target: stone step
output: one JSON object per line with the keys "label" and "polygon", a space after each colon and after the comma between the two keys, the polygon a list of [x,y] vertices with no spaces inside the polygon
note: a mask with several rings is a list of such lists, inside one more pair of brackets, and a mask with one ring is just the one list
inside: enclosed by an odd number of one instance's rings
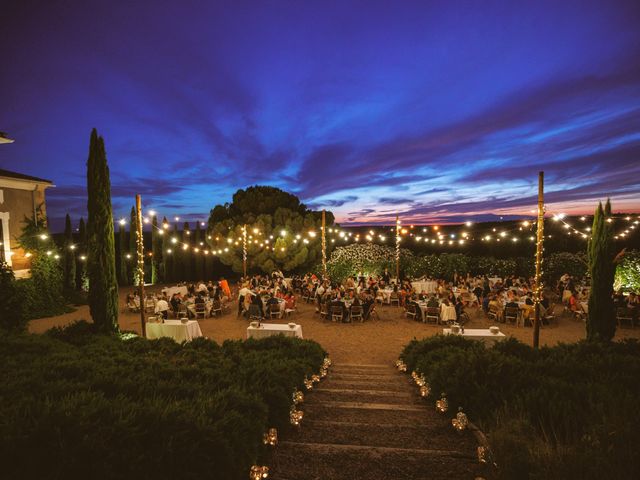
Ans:
{"label": "stone step", "polygon": [[278,480],[292,480],[296,479],[317,480],[349,480],[369,478],[392,480],[459,478],[474,478],[479,469],[474,457],[457,450],[445,450],[409,448],[394,448],[336,444],[300,443],[284,441],[279,444],[274,464],[273,474],[269,477]]}
{"label": "stone step", "polygon": [[436,412],[426,407],[422,408],[412,405],[400,405],[400,409],[396,404],[374,404],[379,408],[363,408],[364,404],[349,402],[326,402],[315,404],[305,402],[303,409],[305,413],[305,420],[329,420],[348,423],[382,424],[413,425],[424,425],[431,421]]}
{"label": "stone step", "polygon": [[330,372],[329,375],[330,378],[340,380],[350,380],[361,381],[366,380],[380,382],[403,382],[407,381],[407,377],[395,374],[381,374],[371,375],[367,373],[352,373],[334,372]]}
{"label": "stone step", "polygon": [[299,443],[325,443],[397,448],[405,448],[433,450],[459,450],[465,452],[473,452],[476,446],[473,435],[468,431],[461,434],[451,435],[452,431],[439,422],[428,424],[400,425],[395,424],[340,422],[329,420],[309,420],[304,421],[302,427],[294,432],[287,439]]}
{"label": "stone step", "polygon": [[348,365],[350,366],[342,365],[335,365],[330,368],[330,373],[353,374],[376,375],[396,375],[400,373],[397,370],[391,366],[384,366],[374,367],[368,366]]}
{"label": "stone step", "polygon": [[410,393],[398,391],[389,391],[373,389],[364,390],[362,389],[331,389],[322,387],[314,391],[313,395],[309,395],[307,403],[312,404],[321,403],[325,404],[329,402],[350,402],[374,404],[415,405],[422,405],[426,403],[416,395]]}
{"label": "stone step", "polygon": [[377,369],[395,369],[394,365],[382,364],[354,364],[338,363],[340,364],[335,364],[330,368],[355,368],[360,369],[358,368]]}
{"label": "stone step", "polygon": [[335,379],[330,375],[318,385],[313,390],[328,388],[326,389],[334,388],[341,389],[346,388],[370,390],[389,391],[397,391],[406,392],[409,382],[381,382],[373,380],[351,380]]}

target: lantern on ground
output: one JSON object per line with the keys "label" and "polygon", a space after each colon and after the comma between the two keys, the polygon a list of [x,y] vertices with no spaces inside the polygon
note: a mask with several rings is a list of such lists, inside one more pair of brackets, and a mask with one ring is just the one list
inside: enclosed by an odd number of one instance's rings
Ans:
{"label": "lantern on ground", "polygon": [[458,412],[456,418],[452,419],[452,424],[455,430],[459,432],[463,431],[467,428],[468,424],[468,419],[466,415],[463,411],[462,407],[458,407]]}
{"label": "lantern on ground", "polygon": [[263,438],[263,442],[265,445],[274,446],[277,444],[278,440],[278,436],[277,429],[275,428],[270,428],[267,433],[264,434]]}
{"label": "lantern on ground", "polygon": [[443,392],[440,399],[436,400],[436,411],[443,414],[447,412],[448,408],[448,401],[446,397],[446,394]]}
{"label": "lantern on ground", "polygon": [[250,474],[250,480],[259,480],[264,479],[268,477],[269,468],[266,466],[262,466],[254,465],[251,467]]}
{"label": "lantern on ground", "polygon": [[294,405],[296,405],[303,402],[304,400],[304,393],[298,390],[294,390],[292,397],[292,398]]}

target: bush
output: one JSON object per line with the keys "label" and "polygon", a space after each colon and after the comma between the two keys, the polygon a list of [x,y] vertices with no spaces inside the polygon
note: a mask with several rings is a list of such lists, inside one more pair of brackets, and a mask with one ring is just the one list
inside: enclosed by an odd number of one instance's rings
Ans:
{"label": "bush", "polygon": [[262,340],[226,342],[221,346],[202,338],[180,345],[170,339],[148,340],[139,337],[124,341],[117,336],[96,334],[92,324],[78,322],[69,327],[51,330],[45,336],[11,335],[0,338],[0,359],[3,365],[0,375],[0,454],[7,478],[50,478],[54,466],[56,477],[82,478],[89,472],[92,478],[208,478],[245,479],[251,464],[262,459],[266,453],[261,443],[262,434],[270,427],[286,428],[293,387],[300,387],[304,376],[318,371],[325,353],[317,343],[293,338],[275,337]]}
{"label": "bush", "polygon": [[513,339],[498,343],[491,348],[456,336],[439,336],[421,341],[413,341],[405,347],[402,356],[409,369],[423,372],[430,383],[433,397],[445,391],[452,407],[463,406],[471,419],[487,431],[498,464],[500,478],[639,478],[640,462],[636,454],[640,445],[640,414],[637,408],[640,389],[637,379],[640,374],[640,344],[636,341],[597,344],[585,342],[535,350]]}
{"label": "bush", "polygon": [[617,266],[615,275],[614,286],[616,290],[621,289],[635,292],[640,291],[640,252],[633,250],[634,251],[626,252],[621,262]]}

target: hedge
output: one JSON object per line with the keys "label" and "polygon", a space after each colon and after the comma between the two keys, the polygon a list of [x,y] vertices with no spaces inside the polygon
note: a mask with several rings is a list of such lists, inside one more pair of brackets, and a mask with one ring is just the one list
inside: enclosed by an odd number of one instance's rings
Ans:
{"label": "hedge", "polygon": [[0,453],[6,478],[116,478],[193,479],[200,478],[245,479],[252,463],[264,458],[265,452],[261,442],[263,433],[270,427],[286,428],[293,388],[301,388],[304,376],[318,372],[325,353],[316,342],[275,336],[264,340],[228,341],[221,346],[202,338],[180,345],[170,339],[148,340],[136,337],[126,341],[115,335],[98,335],[91,324],[81,322],[65,329],[55,329],[47,335],[11,335],[0,338],[0,357],[3,367],[0,373]]}
{"label": "hedge", "polygon": [[640,395],[640,345],[636,340],[617,343],[579,343],[535,350],[513,339],[500,342],[488,349],[481,343],[454,336],[438,336],[420,341],[415,340],[406,346],[401,356],[410,371],[416,370],[424,374],[431,387],[433,397],[445,391],[453,411],[461,405],[472,421],[478,423],[488,434],[498,467],[498,478],[595,478],[640,478],[640,411],[637,406]]}

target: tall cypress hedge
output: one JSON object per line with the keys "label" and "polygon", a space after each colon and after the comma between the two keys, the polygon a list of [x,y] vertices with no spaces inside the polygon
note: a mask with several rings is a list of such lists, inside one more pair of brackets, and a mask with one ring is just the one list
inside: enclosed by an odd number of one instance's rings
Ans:
{"label": "tall cypress hedge", "polygon": [[87,257],[87,238],[86,225],[83,217],[79,221],[77,251],[79,256],[79,260],[76,264],[76,285],[78,290],[88,291],[87,269],[87,265],[86,261]]}
{"label": "tall cypress hedge", "polygon": [[152,274],[151,283],[154,284],[159,283],[162,279],[162,274],[161,265],[162,259],[163,231],[159,230],[157,217],[155,214],[152,219],[152,228],[151,232],[152,244]]}
{"label": "tall cypress hedge", "polygon": [[68,213],[65,218],[64,244],[63,249],[63,284],[65,290],[76,290],[76,247],[73,241],[73,236],[70,217]]}
{"label": "tall cypress hedge", "polygon": [[204,274],[204,253],[203,255],[204,244],[202,236],[202,232],[200,227],[200,223],[196,221],[195,239],[194,237],[196,247],[199,251],[194,254],[195,270],[195,280],[200,281],[205,279]]}
{"label": "tall cypress hedge", "polygon": [[119,225],[118,239],[119,253],[119,283],[121,286],[125,286],[129,284],[129,279],[128,264],[126,256],[128,252],[128,246],[126,240],[126,231],[124,226],[121,222]]}
{"label": "tall cypress hedge", "polygon": [[87,165],[88,214],[87,229],[88,256],[87,263],[89,282],[89,303],[91,316],[98,329],[105,332],[118,330],[118,288],[116,275],[114,225],[113,221],[110,188],[110,178],[103,138],[98,136],[96,129],[91,132],[89,155]]}
{"label": "tall cypress hedge", "polygon": [[601,202],[595,212],[592,229],[592,236],[588,246],[589,268],[591,279],[591,288],[589,298],[589,310],[586,326],[587,340],[608,341],[615,336],[616,324],[612,293],[615,272],[612,223],[607,221],[611,216],[611,206],[608,199],[603,211]]}

